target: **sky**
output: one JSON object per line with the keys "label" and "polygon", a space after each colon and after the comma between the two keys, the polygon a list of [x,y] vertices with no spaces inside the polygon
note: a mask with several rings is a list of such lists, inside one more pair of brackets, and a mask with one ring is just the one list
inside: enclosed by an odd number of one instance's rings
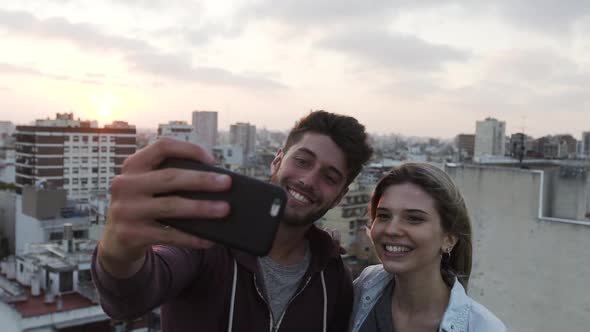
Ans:
{"label": "sky", "polygon": [[219,129],[226,130],[234,122],[249,122],[261,128],[286,130],[310,110],[321,109],[354,116],[372,133],[450,138],[460,133],[474,133],[476,121],[491,117],[507,122],[507,134],[523,131],[534,137],[550,134],[570,133],[580,140],[582,131],[590,131],[590,0],[499,0],[491,1],[469,0],[448,1],[436,0],[321,0],[242,1],[136,0],[20,0],[0,2],[0,119],[23,125],[40,118],[54,117],[56,112],[71,112],[82,119],[97,120],[102,124],[121,119],[142,128],[156,128],[158,124],[174,120],[190,121],[193,110],[219,111]]}

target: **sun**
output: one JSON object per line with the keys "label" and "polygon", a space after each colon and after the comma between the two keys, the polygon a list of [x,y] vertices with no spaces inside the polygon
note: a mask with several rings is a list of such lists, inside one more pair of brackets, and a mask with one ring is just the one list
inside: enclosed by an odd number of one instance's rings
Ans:
{"label": "sun", "polygon": [[105,119],[106,118],[111,118],[112,116],[113,111],[112,108],[107,105],[104,105],[98,109],[98,114],[99,118]]}
{"label": "sun", "polygon": [[103,124],[112,122],[114,118],[115,114],[115,110],[117,105],[117,99],[114,95],[109,93],[106,93],[101,95],[92,97],[92,101],[94,105],[94,110],[95,116],[98,121]]}

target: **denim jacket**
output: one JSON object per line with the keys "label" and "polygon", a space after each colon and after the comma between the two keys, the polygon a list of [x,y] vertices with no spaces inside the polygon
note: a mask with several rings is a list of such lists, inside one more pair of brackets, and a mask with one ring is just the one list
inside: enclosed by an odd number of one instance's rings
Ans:
{"label": "denim jacket", "polygon": [[[482,305],[467,296],[465,290],[459,281],[455,280],[451,293],[449,303],[440,325],[439,332],[502,332],[507,330],[504,324],[492,313]],[[377,302],[388,284],[392,280],[393,275],[384,270],[383,265],[374,265],[366,268],[354,282],[354,300],[352,320],[350,326],[350,331],[354,332],[358,331]]]}

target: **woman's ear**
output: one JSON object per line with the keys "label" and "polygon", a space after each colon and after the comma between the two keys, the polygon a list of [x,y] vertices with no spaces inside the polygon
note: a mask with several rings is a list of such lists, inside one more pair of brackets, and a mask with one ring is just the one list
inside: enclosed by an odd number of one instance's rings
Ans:
{"label": "woman's ear", "polygon": [[444,236],[443,241],[443,245],[441,249],[442,252],[446,252],[450,247],[451,251],[457,243],[458,241],[458,236],[454,234],[448,233],[447,232]]}

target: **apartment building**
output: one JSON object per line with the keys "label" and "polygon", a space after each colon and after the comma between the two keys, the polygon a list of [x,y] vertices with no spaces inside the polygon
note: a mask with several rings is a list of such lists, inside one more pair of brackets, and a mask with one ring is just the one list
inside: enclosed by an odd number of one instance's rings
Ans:
{"label": "apartment building", "polygon": [[120,173],[124,159],[136,151],[136,131],[135,126],[119,121],[101,128],[97,127],[95,122],[74,120],[72,113],[57,114],[55,119],[37,120],[35,124],[30,126],[17,126],[15,147],[16,153],[16,184],[20,193],[23,187],[39,184],[51,188],[62,188],[67,190],[69,198],[87,203],[93,191],[107,191],[114,176]]}

